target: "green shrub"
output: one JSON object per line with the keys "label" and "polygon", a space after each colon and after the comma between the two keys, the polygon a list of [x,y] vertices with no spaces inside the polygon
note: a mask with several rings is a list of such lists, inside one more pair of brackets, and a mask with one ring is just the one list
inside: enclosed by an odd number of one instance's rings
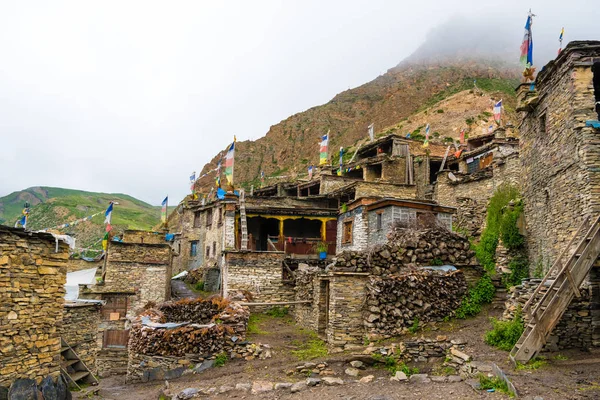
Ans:
{"label": "green shrub", "polygon": [[499,392],[505,393],[509,395],[510,397],[514,397],[514,393],[510,391],[506,382],[502,379],[496,376],[490,377],[480,374],[479,379],[480,389],[485,390],[493,389]]}
{"label": "green shrub", "polygon": [[409,332],[413,334],[417,332],[420,328],[419,324],[419,320],[416,316],[413,320],[412,326],[408,328]]}
{"label": "green shrub", "polygon": [[384,364],[384,368],[388,370],[392,374],[390,375],[395,375],[397,371],[402,371],[408,377],[414,374],[418,374],[420,370],[416,367],[412,368],[403,363],[398,361],[397,359],[392,356],[388,356],[383,360]]}
{"label": "green shrub", "polygon": [[227,361],[228,361],[228,357],[227,353],[223,352],[217,355],[214,361],[214,366],[216,367],[220,367],[224,366]]}
{"label": "green shrub", "polygon": [[485,342],[490,345],[506,351],[510,351],[518,341],[522,334],[524,329],[523,322],[520,309],[515,313],[515,316],[512,321],[501,321],[494,318],[491,319],[493,329],[485,333]]}
{"label": "green shrub", "polygon": [[460,319],[465,319],[468,317],[473,316],[479,313],[483,304],[491,303],[495,294],[495,288],[490,278],[486,273],[479,281],[476,286],[470,289],[469,290],[463,299],[460,306],[455,312],[455,316]]}
{"label": "green shrub", "polygon": [[517,221],[522,213],[523,209],[523,203],[519,202],[514,206],[513,210],[506,210],[502,217],[500,225],[500,236],[505,247],[512,250],[521,248],[524,244],[524,237],[519,232]]}
{"label": "green shrub", "polygon": [[509,262],[508,267],[511,272],[503,276],[503,282],[507,288],[513,286],[522,284],[522,280],[529,277],[529,266],[528,259],[523,256],[515,257],[515,258]]}
{"label": "green shrub", "polygon": [[274,306],[264,313],[272,317],[276,317],[279,318],[287,316],[289,312],[289,308],[288,307],[284,307]]}
{"label": "green shrub", "polygon": [[444,113],[444,110],[443,109],[439,109],[435,112],[440,113]]}
{"label": "green shrub", "polygon": [[443,265],[443,261],[438,257],[432,259],[431,264],[433,266],[441,266]]}
{"label": "green shrub", "polygon": [[194,284],[194,289],[198,291],[203,291],[204,289],[204,283],[203,281],[199,281]]}

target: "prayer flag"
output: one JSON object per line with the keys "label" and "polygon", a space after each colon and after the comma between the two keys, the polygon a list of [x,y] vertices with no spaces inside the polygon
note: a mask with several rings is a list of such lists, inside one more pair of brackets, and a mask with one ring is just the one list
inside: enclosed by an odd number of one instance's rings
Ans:
{"label": "prayer flag", "polygon": [[492,133],[494,129],[494,126],[492,125],[491,124],[488,128],[488,133]]}
{"label": "prayer flag", "polygon": [[113,202],[110,202],[110,203],[106,211],[105,212],[105,219],[104,223],[110,225],[111,221],[112,214],[113,208]]}
{"label": "prayer flag", "polygon": [[195,170],[190,177],[190,189],[193,194],[195,190],[194,186],[195,186],[196,175]]}
{"label": "prayer flag", "polygon": [[343,162],[344,148],[342,147],[340,147],[339,157],[339,161],[340,169],[342,168]]}
{"label": "prayer flag", "polygon": [[465,140],[465,130],[463,127],[460,132],[460,143],[463,144]]}
{"label": "prayer flag", "polygon": [[168,199],[168,195],[163,201],[161,204],[162,205],[161,214],[161,220],[164,224],[166,222],[167,216],[167,211]]}
{"label": "prayer flag", "polygon": [[221,186],[220,174],[221,168],[221,161],[219,161],[216,169],[217,173],[217,175],[215,180],[215,184],[217,188],[220,188]]}
{"label": "prayer flag", "polygon": [[235,139],[234,141],[230,146],[228,151],[226,155],[225,164],[225,173],[226,179],[229,185],[233,186],[233,173],[234,163],[235,143]]}
{"label": "prayer flag", "polygon": [[322,136],[322,140],[320,146],[320,160],[319,165],[323,165],[327,164],[328,148],[328,140],[329,130],[327,134]]}
{"label": "prayer flag", "polygon": [[559,37],[559,48],[558,53],[559,55],[562,50],[562,44],[564,32],[564,26],[561,30]]}
{"label": "prayer flag", "polygon": [[308,176],[309,180],[311,180],[313,175],[313,167],[312,165],[308,167]]}
{"label": "prayer flag", "polygon": [[422,146],[422,147],[427,148],[429,145],[429,138],[430,126],[431,125],[427,124],[425,130],[425,140]]}
{"label": "prayer flag", "polygon": [[102,240],[102,247],[104,251],[106,251],[108,246],[109,233],[107,232],[106,232]]}
{"label": "prayer flag", "polygon": [[499,125],[501,120],[502,104],[502,100],[501,100],[495,104],[494,107],[493,111],[494,119]]}
{"label": "prayer flag", "polygon": [[530,10],[528,15],[525,27],[525,31],[523,41],[521,47],[521,55],[520,60],[521,64],[525,67],[533,65],[533,51],[532,28],[532,19],[533,15]]}
{"label": "prayer flag", "polygon": [[368,126],[368,133],[371,141],[375,140],[374,139],[374,123],[373,123]]}

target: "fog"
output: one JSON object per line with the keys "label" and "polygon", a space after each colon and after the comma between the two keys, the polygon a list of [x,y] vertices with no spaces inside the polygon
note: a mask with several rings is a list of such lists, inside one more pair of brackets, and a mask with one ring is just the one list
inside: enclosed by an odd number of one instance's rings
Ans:
{"label": "fog", "polygon": [[548,1],[456,2],[426,0],[412,3],[389,1],[307,1],[154,2],[150,1],[64,2],[0,2],[0,196],[32,186],[53,186],[93,191],[126,193],[156,205],[168,194],[173,205],[189,191],[188,179],[237,135],[238,141],[262,137],[271,126],[293,114],[328,101],[338,92],[369,82],[421,48],[412,60],[453,55],[485,54],[516,61],[529,6],[537,16],[534,21],[534,61],[538,68],[556,54],[560,29],[565,26],[565,44],[571,40],[600,39],[598,1],[552,2]]}

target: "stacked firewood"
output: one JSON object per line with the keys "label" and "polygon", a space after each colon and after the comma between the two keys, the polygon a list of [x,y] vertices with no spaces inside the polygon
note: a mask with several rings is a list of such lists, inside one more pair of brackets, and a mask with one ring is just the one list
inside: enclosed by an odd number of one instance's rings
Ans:
{"label": "stacked firewood", "polygon": [[460,306],[462,297],[466,294],[467,284],[462,271],[441,272],[428,270],[415,270],[407,273],[382,277],[372,276],[367,287],[367,302],[365,310],[365,325],[371,332],[386,335],[393,335],[405,333],[409,327],[415,327],[424,322],[433,321],[439,321],[452,314]]}
{"label": "stacked firewood", "polygon": [[[169,302],[159,305],[156,310],[152,309],[144,311],[131,327],[129,345],[131,351],[141,354],[182,357],[187,354],[195,354],[204,356],[231,350],[235,344],[243,341],[245,337],[249,315],[248,308],[219,297],[214,297],[210,299],[186,299],[175,302]],[[161,323],[172,322],[185,324],[174,328],[143,325],[142,320],[144,316],[149,317],[152,322]]]}

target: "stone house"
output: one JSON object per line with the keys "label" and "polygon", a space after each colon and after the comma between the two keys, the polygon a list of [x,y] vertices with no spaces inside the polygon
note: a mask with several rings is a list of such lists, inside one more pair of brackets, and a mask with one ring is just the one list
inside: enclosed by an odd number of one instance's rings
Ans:
{"label": "stone house", "polygon": [[55,239],[51,234],[26,232],[22,229],[0,226],[0,386],[7,387],[15,380],[21,378],[30,378],[38,382],[49,376],[55,381],[60,373],[60,353],[61,349],[60,328],[63,322],[63,310],[68,252],[68,245]]}
{"label": "stone house", "polygon": [[171,257],[171,246],[164,242],[164,235],[150,232],[126,231],[122,241],[110,241],[106,255],[106,261],[101,275],[102,279],[94,285],[80,285],[79,298],[100,300],[104,302],[97,327],[98,332],[97,341],[98,352],[96,366],[103,376],[114,374],[125,374],[127,365],[127,347],[129,330],[131,322],[144,307],[170,299]]}
{"label": "stone house", "polygon": [[368,197],[358,199],[348,204],[346,208],[341,211],[338,217],[337,246],[337,252],[348,250],[357,251],[366,251],[376,245],[387,243],[387,237],[394,225],[398,223],[413,224],[419,221],[426,221],[428,216],[435,216],[435,221],[452,231],[452,216],[455,211],[452,207],[438,206],[435,202],[423,200],[407,200],[401,199]]}

